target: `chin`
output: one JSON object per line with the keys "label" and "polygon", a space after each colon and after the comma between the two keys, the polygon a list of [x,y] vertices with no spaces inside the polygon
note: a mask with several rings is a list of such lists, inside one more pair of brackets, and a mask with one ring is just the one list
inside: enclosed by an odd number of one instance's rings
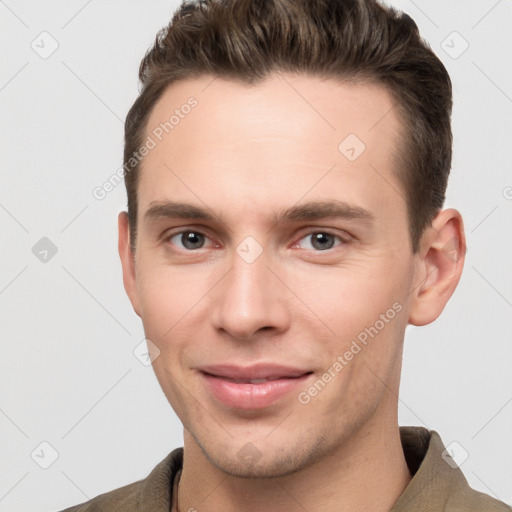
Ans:
{"label": "chin", "polygon": [[307,464],[301,464],[299,460],[290,458],[284,459],[277,459],[274,457],[267,457],[255,463],[246,463],[239,461],[236,457],[229,459],[225,455],[219,458],[213,459],[209,457],[210,462],[220,470],[233,477],[252,479],[260,479],[284,477],[297,472],[307,466]]}
{"label": "chin", "polygon": [[298,440],[285,447],[270,446],[257,448],[253,443],[247,442],[237,450],[233,451],[233,445],[226,447],[205,447],[200,443],[198,443],[204,455],[211,464],[228,475],[239,478],[273,478],[284,477],[296,473],[320,460],[328,454],[332,447],[326,445],[325,440],[320,438],[313,443],[310,442],[306,445]]}

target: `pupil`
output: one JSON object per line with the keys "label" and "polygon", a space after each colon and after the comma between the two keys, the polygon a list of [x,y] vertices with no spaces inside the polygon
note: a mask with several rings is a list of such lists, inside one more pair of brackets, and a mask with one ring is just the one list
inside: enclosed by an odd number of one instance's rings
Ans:
{"label": "pupil", "polygon": [[313,235],[312,244],[314,248],[319,250],[328,249],[332,248],[334,244],[334,238],[330,234],[324,233],[317,233]]}
{"label": "pupil", "polygon": [[187,232],[182,235],[182,240],[183,246],[189,249],[195,249],[199,248],[203,245],[204,241],[203,235],[192,232]]}

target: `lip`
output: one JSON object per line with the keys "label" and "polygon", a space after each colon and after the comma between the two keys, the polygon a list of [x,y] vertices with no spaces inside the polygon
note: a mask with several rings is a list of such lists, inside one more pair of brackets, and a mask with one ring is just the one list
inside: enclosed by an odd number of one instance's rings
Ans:
{"label": "lip", "polygon": [[[200,374],[207,389],[218,401],[231,408],[247,410],[263,409],[273,404],[299,387],[313,374],[310,370],[271,364],[261,364],[248,367],[243,367],[231,365],[213,365],[200,368]],[[249,382],[249,381],[269,379],[265,382]]]}

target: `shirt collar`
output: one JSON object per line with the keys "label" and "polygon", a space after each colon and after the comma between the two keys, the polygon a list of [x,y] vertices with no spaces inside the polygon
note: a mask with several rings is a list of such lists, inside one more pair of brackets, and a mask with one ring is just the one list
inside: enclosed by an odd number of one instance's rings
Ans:
{"label": "shirt collar", "polygon": [[450,456],[437,432],[423,427],[400,427],[400,435],[405,458],[412,476],[411,480],[405,490],[394,505],[390,512],[403,512],[413,510],[417,512],[434,512],[447,510],[446,505],[452,496],[466,496],[475,492],[469,486],[462,472]]}

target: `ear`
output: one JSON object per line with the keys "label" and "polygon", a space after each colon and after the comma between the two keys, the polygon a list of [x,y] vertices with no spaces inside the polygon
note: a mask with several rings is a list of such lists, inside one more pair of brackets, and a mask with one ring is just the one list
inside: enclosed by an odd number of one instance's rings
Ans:
{"label": "ear", "polygon": [[118,216],[118,248],[122,266],[124,288],[129,298],[135,313],[140,316],[140,309],[136,284],[135,256],[132,252],[130,246],[130,230],[128,216],[127,212],[121,212]]}
{"label": "ear", "polygon": [[455,289],[460,279],[464,263],[466,244],[462,218],[459,212],[453,209],[448,209],[440,212],[422,237],[418,254],[417,270],[409,319],[409,323],[418,326],[429,324],[438,318]]}

